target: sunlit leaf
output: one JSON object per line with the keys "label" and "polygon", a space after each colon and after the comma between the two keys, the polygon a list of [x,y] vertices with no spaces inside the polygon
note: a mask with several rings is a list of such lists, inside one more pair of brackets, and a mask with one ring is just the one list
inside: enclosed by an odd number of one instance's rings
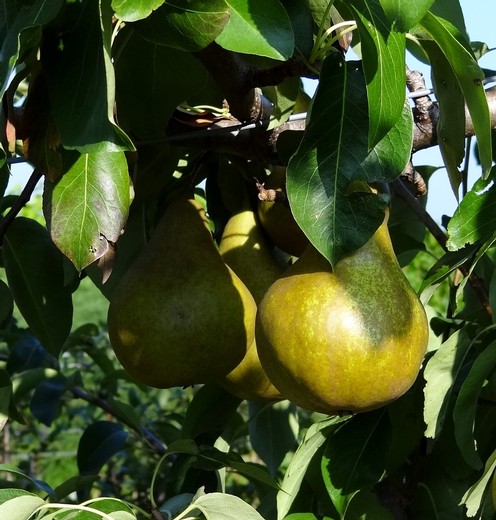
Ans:
{"label": "sunlit leaf", "polygon": [[74,4],[74,8],[82,9],[73,26],[64,31],[60,39],[47,39],[41,59],[48,83],[53,116],[57,126],[63,146],[69,149],[75,149],[82,153],[107,152],[115,152],[121,150],[133,150],[134,146],[129,138],[115,123],[113,114],[115,97],[114,72],[110,54],[110,43],[112,32],[110,2],[87,2],[80,4]]}
{"label": "sunlit leaf", "polygon": [[496,188],[492,179],[489,180],[479,179],[465,196],[457,208],[448,225],[448,236],[447,247],[452,251],[457,250],[463,247],[467,244],[479,244],[493,237],[496,229],[496,214],[495,210],[496,202]]}
{"label": "sunlit leaf", "polygon": [[69,334],[72,324],[72,302],[70,289],[64,285],[63,257],[54,245],[46,229],[35,221],[22,217],[17,217],[8,228],[3,245],[3,253],[8,281],[18,307],[33,333],[40,341],[45,349],[53,355],[57,356]]}
{"label": "sunlit leaf", "polygon": [[372,148],[387,134],[400,118],[405,102],[405,58],[406,38],[404,33],[400,32],[389,22],[378,0],[359,0],[354,2],[351,7],[355,13],[360,37],[364,71],[367,83],[368,106],[369,116],[368,147]]}
{"label": "sunlit leaf", "polygon": [[233,495],[213,492],[215,493],[208,493],[200,497],[191,504],[191,509],[197,508],[204,514],[207,520],[237,520],[242,518],[244,520],[263,520],[263,518],[255,509],[240,498]]}
{"label": "sunlit leaf", "polygon": [[472,517],[476,515],[480,508],[485,497],[488,485],[490,480],[493,476],[496,468],[496,451],[494,451],[488,459],[487,458],[482,476],[468,489],[462,498],[461,503],[465,505],[467,509],[467,516]]}
{"label": "sunlit leaf", "polygon": [[168,0],[149,16],[135,25],[134,29],[144,38],[155,44],[169,46],[182,51],[191,52],[199,51],[214,41],[216,37],[220,34],[229,20],[229,7],[224,0]]}
{"label": "sunlit leaf", "polygon": [[458,200],[458,191],[462,178],[461,173],[458,169],[465,155],[465,103],[463,94],[454,72],[448,60],[438,45],[431,41],[422,41],[421,43],[429,58],[432,68],[432,79],[439,105],[439,118],[436,130],[438,137],[439,145],[448,174],[454,195]]}
{"label": "sunlit leaf", "polygon": [[484,75],[476,60],[469,43],[456,27],[447,20],[428,12],[422,20],[421,24],[443,51],[455,74],[462,90],[472,119],[478,144],[481,165],[486,178],[491,168],[492,162],[491,131],[489,108],[482,82]]}
{"label": "sunlit leaf", "polygon": [[12,520],[28,520],[39,507],[45,504],[45,501],[36,495],[26,493],[20,496],[17,496],[0,504],[0,518]]}
{"label": "sunlit leaf", "polygon": [[292,56],[294,49],[294,36],[290,20],[279,0],[225,0],[230,8],[230,19],[224,30],[215,40],[218,44],[228,50],[268,57],[278,60],[285,60]]}
{"label": "sunlit leaf", "polygon": [[120,19],[127,22],[133,22],[147,17],[156,9],[163,4],[165,0],[112,0],[112,8],[115,12],[115,16]]}
{"label": "sunlit leaf", "polygon": [[291,506],[297,495],[308,468],[313,458],[317,451],[325,442],[329,433],[334,426],[349,419],[345,417],[332,417],[312,424],[306,432],[287,468],[281,486],[281,490],[277,495],[277,520],[282,520],[290,510]]}
{"label": "sunlit leaf", "polygon": [[434,0],[379,0],[393,28],[398,31],[407,32],[419,22],[429,9],[434,2]]}
{"label": "sunlit leaf", "polygon": [[424,408],[424,419],[426,426],[425,436],[431,438],[437,438],[441,432],[450,399],[454,391],[454,384],[462,368],[464,360],[471,346],[466,329],[462,329],[451,335],[439,348],[429,360],[424,371],[424,376],[426,383],[424,390],[425,399]]}
{"label": "sunlit leaf", "polygon": [[320,82],[313,103],[309,121],[297,152],[292,156],[287,169],[287,194],[292,211],[298,224],[321,254],[333,265],[342,257],[364,245],[383,221],[389,198],[386,194],[375,194],[360,188],[361,184],[372,182],[389,182],[395,179],[406,165],[411,153],[413,123],[410,108],[405,104],[401,119],[370,152],[368,148],[368,112],[364,77],[358,63],[343,61],[331,54],[323,63]]}
{"label": "sunlit leaf", "polygon": [[493,342],[482,352],[478,355],[460,389],[459,394],[453,412],[453,417],[455,429],[455,437],[459,448],[466,462],[476,469],[482,468],[482,462],[476,448],[474,437],[474,424],[478,406],[478,398],[487,378],[496,365],[496,343]]}
{"label": "sunlit leaf", "polygon": [[80,155],[61,178],[56,182],[45,181],[44,210],[52,238],[56,245],[72,262],[79,271],[105,254],[110,244],[118,240],[127,218],[130,202],[130,183],[126,160],[123,152],[115,153],[96,153]]}

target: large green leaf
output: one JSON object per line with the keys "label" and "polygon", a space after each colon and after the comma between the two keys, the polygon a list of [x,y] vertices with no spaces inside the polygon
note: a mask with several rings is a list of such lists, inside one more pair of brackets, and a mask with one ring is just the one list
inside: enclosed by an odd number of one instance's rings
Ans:
{"label": "large green leaf", "polygon": [[251,445],[255,451],[265,463],[269,471],[273,476],[277,475],[279,467],[287,453],[295,447],[297,430],[296,413],[296,407],[288,401],[283,401],[269,406],[267,404],[259,402],[249,402],[250,418],[248,425]]}
{"label": "large green leaf", "polygon": [[422,18],[427,12],[434,2],[434,0],[380,0],[380,1],[385,13],[395,30],[403,32],[407,32],[413,27],[419,23]]}
{"label": "large green leaf", "polygon": [[449,62],[461,87],[469,111],[471,115],[478,143],[481,164],[484,176],[488,176],[492,163],[491,128],[488,104],[482,82],[484,78],[484,73],[478,64],[469,43],[461,32],[447,20],[428,12],[421,21],[422,26],[439,46]]}
{"label": "large green leaf", "polygon": [[447,248],[453,251],[460,249],[467,244],[479,244],[484,242],[494,236],[496,225],[496,214],[494,206],[496,205],[496,188],[492,179],[487,180],[479,179],[473,186],[460,203],[455,212],[448,225],[448,235]]}
{"label": "large green leaf", "polygon": [[57,356],[69,334],[72,324],[72,302],[70,289],[64,285],[63,257],[54,245],[46,229],[33,220],[18,216],[11,224],[5,236],[3,246],[3,254],[8,281],[18,308],[31,329],[47,351]]}
{"label": "large green leaf", "polygon": [[487,460],[485,464],[483,474],[466,492],[462,498],[461,503],[465,505],[467,509],[467,517],[474,517],[479,510],[487,494],[487,490],[490,480],[493,476],[496,468],[496,449]]}
{"label": "large green leaf", "polygon": [[311,425],[306,432],[288,466],[281,484],[281,490],[277,495],[277,520],[282,520],[290,510],[291,506],[297,495],[309,466],[318,449],[324,444],[331,430],[340,423],[349,419],[346,417],[330,417]]}
{"label": "large green leaf", "polygon": [[436,130],[437,132],[439,145],[455,197],[458,199],[458,191],[462,177],[459,168],[465,154],[465,102],[463,94],[454,72],[447,58],[436,43],[425,39],[421,43],[429,58],[432,68],[432,79],[440,109],[439,118]]}
{"label": "large green leaf", "polygon": [[292,56],[294,51],[294,34],[288,15],[279,0],[225,0],[230,8],[230,19],[223,32],[216,38],[216,42],[227,50],[272,58],[278,60],[285,60]]}
{"label": "large green leaf", "polygon": [[190,54],[168,47],[158,45],[144,39],[137,33],[125,28],[119,32],[117,42],[118,49],[115,65],[117,85],[117,110],[120,124],[129,133],[141,139],[152,139],[164,136],[166,126],[175,108],[201,89],[207,80],[207,72],[200,62]]}
{"label": "large green leaf", "polygon": [[368,146],[368,110],[364,76],[357,62],[343,62],[333,54],[327,57],[323,64],[320,83],[315,96],[308,124],[303,138],[298,149],[289,162],[287,173],[287,192],[291,208],[297,222],[313,244],[333,265],[342,257],[366,243],[384,219],[384,212],[388,202],[388,196],[384,194],[376,195],[360,188],[361,183],[388,182],[396,178],[406,166],[410,156],[412,140],[412,117],[410,108],[405,104],[402,116],[384,138],[370,152]]}
{"label": "large green leaf", "polygon": [[475,360],[467,376],[460,389],[459,394],[453,412],[453,416],[455,431],[455,437],[459,448],[466,462],[476,469],[480,469],[483,465],[474,440],[474,426],[478,405],[478,399],[481,391],[486,382],[489,375],[494,369],[496,365],[496,343],[492,342]]}
{"label": "large green leaf", "polygon": [[37,509],[41,506],[45,504],[45,501],[36,495],[25,492],[21,495],[10,499],[0,504],[0,518],[12,520],[29,520]]}
{"label": "large green leaf", "polygon": [[371,149],[385,136],[396,123],[400,117],[405,103],[405,59],[406,37],[404,33],[398,31],[389,21],[384,13],[379,0],[359,0],[352,3],[352,8],[355,13],[360,37],[364,71],[367,82],[367,87],[369,118],[368,144]]}
{"label": "large green leaf", "polygon": [[263,520],[263,517],[251,506],[238,497],[233,495],[220,493],[207,493],[194,501],[188,509],[190,510],[199,509],[203,514],[207,520],[236,520],[240,519],[247,520]]}
{"label": "large green leaf", "polygon": [[80,155],[61,178],[55,182],[45,180],[44,210],[53,241],[70,260],[79,271],[105,254],[111,245],[117,241],[124,226],[128,213],[130,202],[130,184],[126,161],[123,151],[114,153],[93,153]]}
{"label": "large green leaf", "polygon": [[358,415],[339,427],[329,436],[321,464],[324,482],[333,503],[342,518],[344,517],[349,504],[354,495],[362,489],[370,488],[380,480],[385,470],[392,437],[391,428],[387,411],[383,409],[365,414]]}
{"label": "large green leaf", "polygon": [[221,33],[230,18],[228,6],[224,0],[167,0],[162,6],[145,19],[135,24],[134,27],[142,37],[155,44],[169,46],[185,52],[196,52],[206,47]]}
{"label": "large green leaf", "polygon": [[165,0],[112,0],[112,8],[115,12],[115,16],[120,19],[127,22],[133,22],[145,18],[151,14],[152,12],[163,4]]}
{"label": "large green leaf", "polygon": [[62,0],[52,0],[48,2],[44,0],[37,0],[33,2],[27,0],[7,1],[3,0],[1,8],[0,25],[0,39],[1,43],[0,52],[0,98],[2,97],[9,83],[13,71],[21,54],[28,48],[32,47],[38,43],[41,35],[39,27],[51,21],[57,14],[62,4]]}
{"label": "large green leaf", "polygon": [[440,347],[429,360],[424,371],[424,376],[426,383],[424,390],[424,419],[426,426],[425,436],[431,438],[437,438],[441,433],[450,399],[454,391],[454,384],[461,371],[466,356],[471,346],[468,335],[465,329],[461,329],[450,336]]}
{"label": "large green leaf", "polygon": [[108,421],[98,421],[88,426],[80,438],[77,453],[77,461],[79,470],[82,475],[92,475],[97,474],[105,463],[113,456],[122,449],[127,438],[127,433],[120,424]]}
{"label": "large green leaf", "polygon": [[59,39],[55,37],[47,38],[41,56],[41,60],[47,79],[53,115],[63,146],[69,149],[76,149],[82,153],[97,152],[113,152],[121,150],[133,150],[133,144],[125,133],[115,124],[113,115],[115,91],[114,80],[114,72],[110,54],[110,44],[112,32],[112,13],[110,7],[110,0],[102,0],[102,2],[86,2],[79,4],[72,4],[72,9],[79,9],[73,26],[65,30]]}

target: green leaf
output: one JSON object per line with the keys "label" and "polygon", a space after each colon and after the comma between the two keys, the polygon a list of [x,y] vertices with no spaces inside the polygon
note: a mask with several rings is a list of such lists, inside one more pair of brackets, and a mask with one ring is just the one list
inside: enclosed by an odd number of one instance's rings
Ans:
{"label": "green leaf", "polygon": [[282,520],[290,510],[291,506],[297,495],[308,468],[313,458],[317,451],[325,442],[330,431],[338,424],[349,419],[342,417],[330,417],[311,425],[306,432],[300,444],[290,462],[284,476],[281,486],[281,490],[277,495],[277,520]]}
{"label": "green leaf", "polygon": [[217,385],[204,385],[197,391],[186,412],[182,427],[181,436],[184,439],[194,439],[199,435],[203,433],[209,432],[221,433],[238,407],[240,400]]}
{"label": "green leaf", "polygon": [[75,149],[82,153],[111,152],[134,149],[131,139],[115,124],[113,114],[115,97],[114,72],[110,54],[110,44],[112,32],[112,13],[110,7],[110,0],[100,2],[88,2],[72,4],[74,9],[80,9],[79,16],[74,16],[76,21],[72,27],[66,27],[59,38],[47,39],[41,58],[42,65],[47,79],[53,116],[58,129],[63,146],[68,149]]}
{"label": "green leaf", "polygon": [[465,505],[467,509],[467,516],[472,517],[476,515],[480,508],[485,498],[487,488],[491,478],[494,474],[496,467],[496,449],[487,460],[484,469],[482,476],[468,489],[462,498],[461,503]]}
{"label": "green leaf", "polygon": [[292,56],[294,51],[294,34],[288,15],[279,0],[225,0],[230,8],[230,19],[222,33],[216,38],[216,42],[227,50],[272,58],[278,60],[286,60]]}
{"label": "green leaf", "polygon": [[[3,97],[19,58],[26,49],[32,47],[38,43],[41,35],[39,28],[54,19],[60,9],[63,2],[59,0],[53,0],[49,2],[45,0],[37,0],[33,2],[18,2],[6,1],[2,2],[2,16],[0,20],[0,39],[1,43],[0,52],[0,98]],[[31,39],[36,30],[34,41]]]}
{"label": "green leaf", "polygon": [[[0,472],[6,472],[10,474],[18,476],[27,481],[31,484],[38,490],[46,493],[49,495],[53,495],[53,491],[51,487],[45,482],[41,480],[35,479],[27,475],[20,470],[16,467],[9,464],[0,464]],[[0,498],[0,504],[2,501]],[[0,490],[1,492],[5,490]]]}
{"label": "green leaf", "polygon": [[465,328],[454,333],[445,341],[428,361],[424,371],[424,376],[426,383],[424,390],[424,419],[426,426],[425,437],[437,439],[441,432],[445,418],[448,405],[454,389],[454,384],[461,371],[466,356],[472,344]]}
{"label": "green leaf", "polygon": [[263,517],[252,507],[245,502],[239,497],[232,495],[220,493],[207,493],[194,501],[188,509],[190,510],[199,509],[205,516],[207,520],[263,520]]}
{"label": "green leaf", "polygon": [[485,180],[480,178],[465,196],[457,208],[448,225],[448,237],[447,246],[449,250],[454,251],[462,248],[467,244],[480,244],[493,237],[496,229],[496,218],[494,207],[496,204],[496,189],[493,179]]}
{"label": "green leaf", "polygon": [[463,94],[454,72],[448,60],[438,45],[431,41],[421,41],[422,47],[429,57],[432,69],[432,79],[440,109],[437,130],[439,145],[448,174],[454,195],[458,200],[458,191],[462,177],[458,168],[463,160],[465,153],[465,102]]}
{"label": "green leaf", "polygon": [[297,430],[296,407],[288,401],[283,401],[269,406],[264,403],[256,402],[249,402],[250,419],[248,425],[251,445],[255,451],[265,463],[271,475],[275,476],[284,458],[289,451],[295,447]]}
{"label": "green leaf", "polygon": [[496,342],[492,342],[485,350],[478,355],[460,389],[453,412],[454,428],[456,441],[462,455],[466,462],[474,468],[479,470],[482,466],[482,462],[477,451],[474,436],[474,427],[478,404],[479,395],[490,373],[494,370],[496,363]]}
{"label": "green leaf", "polygon": [[391,512],[382,505],[379,500],[377,494],[366,490],[362,490],[355,494],[351,500],[345,515],[344,519],[354,520],[358,519],[375,520],[395,520]]}
{"label": "green leaf", "polygon": [[9,416],[10,404],[13,392],[12,389],[12,384],[8,373],[4,369],[0,369],[0,433],[4,427],[8,420]]}
{"label": "green leaf", "polygon": [[385,208],[390,198],[384,194],[376,195],[372,192],[356,191],[362,183],[375,182],[388,182],[394,180],[405,167],[410,156],[412,140],[412,118],[410,108],[405,104],[402,117],[388,134],[369,152],[367,139],[368,131],[368,116],[364,77],[357,62],[345,62],[331,53],[323,63],[320,83],[315,96],[309,121],[297,152],[292,156],[287,169],[287,194],[295,219],[317,250],[334,265],[340,258],[364,245],[383,221]]}
{"label": "green leaf", "polygon": [[98,479],[98,475],[93,475],[85,476],[77,475],[70,478],[55,488],[53,494],[53,501],[60,501],[66,498],[70,495],[92,484]]}
{"label": "green leaf", "polygon": [[35,511],[41,506],[45,504],[45,501],[36,495],[26,493],[20,496],[17,496],[0,504],[0,518],[12,520],[29,520]]}
{"label": "green leaf", "polygon": [[364,71],[367,82],[367,88],[369,119],[368,144],[370,150],[390,131],[400,118],[405,104],[405,60],[406,36],[392,27],[385,15],[379,0],[357,0],[351,6],[355,14],[361,41],[361,47]]}
{"label": "green leaf", "polygon": [[36,387],[30,402],[30,410],[34,417],[47,426],[50,426],[54,420],[58,417],[60,409],[61,400],[67,388],[67,378],[60,375],[59,376],[43,381]]}
{"label": "green leaf", "polygon": [[434,0],[380,0],[380,2],[386,15],[391,23],[393,28],[398,31],[407,32],[412,28],[417,25],[430,8],[434,2]]}
{"label": "green leaf", "polygon": [[370,488],[380,480],[385,470],[392,437],[391,427],[386,408],[355,416],[349,421],[340,426],[329,436],[322,461],[322,472],[324,481],[330,497],[339,514],[344,518],[349,504],[354,495],[360,490]]}
{"label": "green leaf", "polygon": [[166,2],[147,18],[135,24],[134,28],[144,38],[155,44],[167,46],[186,52],[197,52],[213,42],[222,31],[229,20],[229,8],[224,0],[166,0]]}
{"label": "green leaf", "polygon": [[78,271],[102,257],[118,239],[126,221],[130,203],[130,184],[124,152],[108,153],[81,154],[57,182],[45,181],[44,208],[46,220],[53,240],[57,246],[71,261]]}
{"label": "green leaf", "polygon": [[[119,50],[116,54],[115,64],[117,87],[116,97],[119,122],[126,131],[143,139],[163,138],[165,128],[175,108],[201,89],[207,81],[207,71],[192,54],[152,43],[144,39],[137,33],[132,31],[128,26],[119,31],[116,41]],[[172,74],[174,81],[169,80]],[[128,73],[133,69],[133,74]]]}
{"label": "green leaf", "polygon": [[72,307],[71,292],[69,288],[64,286],[63,257],[53,244],[48,233],[45,228],[33,220],[18,216],[10,225],[4,239],[3,254],[8,281],[18,307],[33,333],[40,341],[45,349],[53,355],[57,356],[69,334],[72,324]]}
{"label": "green leaf", "polygon": [[163,4],[165,0],[113,0],[111,5],[116,17],[126,22],[133,22],[148,17],[152,12]]}
{"label": "green leaf", "polygon": [[77,452],[77,463],[81,475],[93,475],[98,473],[103,466],[108,460],[122,449],[126,441],[128,435],[121,425],[113,422],[105,421],[97,421],[86,428],[80,439]]}
{"label": "green leaf", "polygon": [[6,283],[2,280],[0,280],[0,324],[6,321],[12,315],[14,302],[12,294],[9,288]]}
{"label": "green leaf", "polygon": [[484,177],[488,175],[492,165],[491,129],[489,108],[482,82],[484,75],[476,60],[469,43],[456,27],[447,20],[428,12],[422,20],[421,24],[443,51],[453,70],[463,92],[468,109],[472,119],[477,140]]}

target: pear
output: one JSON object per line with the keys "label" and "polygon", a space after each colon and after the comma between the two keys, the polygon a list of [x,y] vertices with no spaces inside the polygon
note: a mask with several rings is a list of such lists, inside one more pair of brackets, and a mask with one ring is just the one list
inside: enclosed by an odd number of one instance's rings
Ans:
{"label": "pear", "polygon": [[[262,227],[275,245],[283,251],[293,256],[300,257],[310,242],[295,220],[288,203],[281,201],[270,202],[272,201],[259,200],[257,208],[257,211]],[[286,168],[281,166],[275,166],[263,187],[268,190],[284,191],[286,183]]]}
{"label": "pear", "polygon": [[[285,268],[275,257],[253,211],[245,205],[238,212],[231,216],[226,225],[219,246],[219,251],[225,261],[243,281],[256,301],[259,302],[273,282],[280,277]],[[236,368],[218,382],[222,386],[231,393],[242,399],[257,400],[275,400],[283,398],[267,377],[259,361],[255,340],[250,346],[245,356]]]}
{"label": "pear", "polygon": [[271,381],[284,396],[303,408],[327,414],[369,411],[390,403],[408,390],[416,379],[426,350],[428,338],[428,325],[424,309],[397,262],[390,239],[386,219],[366,244],[338,262],[333,271],[327,260],[312,246],[270,287],[259,306],[256,329],[257,348],[262,365]]}
{"label": "pear", "polygon": [[111,345],[123,366],[139,381],[150,386],[165,388],[213,382],[230,372],[244,357],[248,348],[253,343],[256,305],[248,289],[225,263],[220,255],[210,232],[209,222],[201,205],[195,199],[180,197],[169,205],[145,249],[121,279],[110,301],[108,316],[108,328]]}

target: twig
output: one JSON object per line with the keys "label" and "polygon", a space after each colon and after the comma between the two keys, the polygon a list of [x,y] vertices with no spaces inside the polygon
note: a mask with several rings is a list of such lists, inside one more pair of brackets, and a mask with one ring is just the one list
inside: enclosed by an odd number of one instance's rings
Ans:
{"label": "twig", "polygon": [[[110,404],[106,401],[90,394],[78,387],[71,388],[71,393],[76,397],[96,406],[119,420],[132,427],[128,422],[122,419],[117,411],[114,410]],[[139,429],[133,427],[136,432],[144,436],[146,440],[159,455],[164,455],[166,452],[166,448],[158,438],[154,434],[144,427],[140,427]]]}
{"label": "twig", "polygon": [[5,234],[9,226],[24,206],[28,203],[37,184],[44,174],[40,169],[35,169],[28,180],[21,193],[12,206],[9,211],[1,221],[0,219],[0,244],[2,244]]}
{"label": "twig", "polygon": [[[447,244],[447,239],[446,235],[425,209],[419,204],[417,200],[406,187],[402,180],[398,179],[393,182],[394,193],[404,201],[426,226],[429,231],[446,253],[448,251]],[[468,276],[468,281],[474,291],[477,295],[482,306],[488,315],[492,316],[493,312],[489,300],[488,292],[479,276],[474,273],[469,274],[469,268],[462,264],[458,269],[464,276]]]}

